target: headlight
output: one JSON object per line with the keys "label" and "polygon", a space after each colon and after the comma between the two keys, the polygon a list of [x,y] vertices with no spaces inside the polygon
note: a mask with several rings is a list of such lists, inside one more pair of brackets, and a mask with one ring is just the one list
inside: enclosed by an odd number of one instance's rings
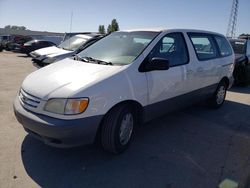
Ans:
{"label": "headlight", "polygon": [[88,105],[88,99],[86,98],[82,99],[68,99],[66,104],[65,111],[64,113],[69,115],[78,114],[79,114],[85,111]]}
{"label": "headlight", "polygon": [[43,62],[48,64],[52,63],[57,59],[53,58],[47,57],[49,58],[45,58],[43,61]]}
{"label": "headlight", "polygon": [[67,100],[65,99],[50,99],[46,104],[44,110],[45,108],[45,112],[46,111],[58,114],[64,114],[64,111]]}
{"label": "headlight", "polygon": [[89,102],[88,98],[82,98],[78,99],[49,99],[44,108],[44,110],[52,113],[67,115],[74,115],[82,113],[86,110],[87,107]]}

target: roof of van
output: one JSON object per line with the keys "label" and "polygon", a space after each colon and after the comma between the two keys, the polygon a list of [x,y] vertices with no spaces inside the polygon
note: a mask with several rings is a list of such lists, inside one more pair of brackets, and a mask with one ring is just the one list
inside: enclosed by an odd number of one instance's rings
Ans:
{"label": "roof of van", "polygon": [[144,31],[159,32],[171,31],[172,32],[190,32],[205,33],[218,35],[222,35],[222,34],[210,31],[203,30],[191,29],[174,29],[158,28],[144,28],[142,29],[138,29],[124,30],[125,32],[129,32]]}

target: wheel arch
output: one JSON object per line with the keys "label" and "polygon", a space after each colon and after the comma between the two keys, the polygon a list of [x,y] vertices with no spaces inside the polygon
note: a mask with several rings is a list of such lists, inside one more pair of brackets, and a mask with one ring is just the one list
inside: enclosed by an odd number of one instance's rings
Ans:
{"label": "wheel arch", "polygon": [[228,88],[230,84],[230,81],[228,77],[224,76],[220,81],[219,83],[223,82],[227,83],[226,84]]}
{"label": "wheel arch", "polygon": [[104,119],[107,114],[115,108],[119,106],[125,105],[129,105],[135,110],[136,118],[137,116],[136,122],[139,126],[142,122],[143,124],[144,118],[144,112],[143,107],[138,101],[132,100],[124,100],[126,101],[122,101],[116,104],[109,109],[103,117],[98,127],[97,134],[96,132],[95,141],[96,139],[98,143],[99,142],[101,135],[101,130],[103,122]]}

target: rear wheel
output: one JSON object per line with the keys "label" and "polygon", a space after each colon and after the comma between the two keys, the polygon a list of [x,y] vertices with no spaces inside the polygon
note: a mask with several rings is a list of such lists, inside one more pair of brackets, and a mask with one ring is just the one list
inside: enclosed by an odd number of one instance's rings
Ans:
{"label": "rear wheel", "polygon": [[101,141],[103,148],[107,151],[114,153],[120,153],[125,150],[129,146],[132,136],[135,125],[135,115],[134,111],[132,107],[128,105],[121,105],[123,106],[118,106],[112,109],[105,117],[103,121],[101,132]]}
{"label": "rear wheel", "polygon": [[225,100],[226,96],[226,94],[228,86],[225,81],[221,81],[218,86],[213,96],[210,100],[210,103],[213,108],[218,108],[222,106]]}

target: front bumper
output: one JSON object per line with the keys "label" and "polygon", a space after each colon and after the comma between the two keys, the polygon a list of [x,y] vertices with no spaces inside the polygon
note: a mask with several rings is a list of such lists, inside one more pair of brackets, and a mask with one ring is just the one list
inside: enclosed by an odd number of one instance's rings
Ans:
{"label": "front bumper", "polygon": [[28,54],[32,57],[32,61],[36,63],[41,63],[46,57],[44,55],[40,55],[33,52],[32,52]]}
{"label": "front bumper", "polygon": [[44,63],[43,60],[36,59],[32,58],[33,67],[34,66],[38,68],[39,68],[49,65],[49,63]]}
{"label": "front bumper", "polygon": [[36,114],[25,109],[23,107],[20,103],[17,96],[14,103],[14,109],[15,115],[17,119],[23,126],[26,131],[32,136],[42,141],[46,144],[51,145],[57,147],[70,147],[89,144],[93,143],[100,123],[103,116],[94,116],[81,119],[67,120],[58,119],[43,115],[39,114]]}

